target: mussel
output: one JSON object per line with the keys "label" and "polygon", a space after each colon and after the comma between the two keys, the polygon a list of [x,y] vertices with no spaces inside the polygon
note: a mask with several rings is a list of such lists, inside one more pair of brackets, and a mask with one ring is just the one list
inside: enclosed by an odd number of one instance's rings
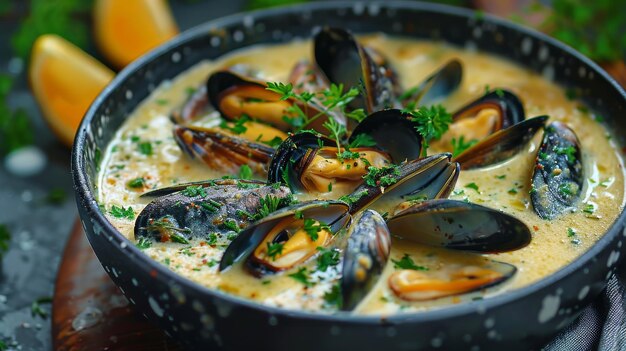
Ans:
{"label": "mussel", "polygon": [[367,295],[378,280],[388,260],[391,248],[391,240],[389,231],[382,216],[373,210],[365,210],[353,218],[353,222],[347,231],[348,239],[347,244],[344,250],[342,270],[341,289],[343,300],[342,309],[351,310]]}
{"label": "mussel", "polygon": [[362,95],[354,100],[350,106],[354,109],[361,108],[370,114],[385,108],[397,106],[396,98],[400,92],[397,75],[381,54],[360,45],[351,33],[343,29],[325,27],[314,37],[314,55],[316,64],[329,82],[349,88],[355,87],[361,89]]}
{"label": "mussel", "polygon": [[416,131],[414,123],[410,121],[410,116],[397,109],[388,109],[379,111],[369,115],[354,128],[348,142],[352,143],[362,135],[368,135],[375,143],[377,147],[385,151],[391,156],[393,163],[399,164],[401,162],[416,159],[420,157],[422,150],[422,136]]}
{"label": "mussel", "polygon": [[414,104],[416,106],[424,106],[431,105],[439,102],[453,93],[459,86],[462,80],[463,70],[461,62],[454,58],[433,73],[417,86],[406,91],[399,97],[404,105]]}
{"label": "mussel", "polygon": [[490,135],[500,130],[508,128],[525,120],[525,114],[523,106],[519,98],[511,92],[503,89],[496,89],[488,93],[462,107],[452,115],[453,123],[451,123],[447,132],[440,139],[431,144],[439,150],[452,151],[453,138],[458,140],[463,138],[468,142],[478,142]]}
{"label": "mussel", "polygon": [[473,203],[447,199],[424,200],[396,214],[387,221],[388,226],[394,237],[427,245],[443,247],[450,249],[488,253],[512,251],[522,248],[529,244],[532,238],[530,231],[526,225],[518,219],[505,213]]}
{"label": "mussel", "polygon": [[389,208],[401,202],[418,202],[426,199],[443,198],[447,197],[454,188],[459,172],[459,164],[450,161],[451,154],[440,154],[410,161],[400,165],[380,169],[377,175],[368,179],[345,198],[350,204],[350,213],[356,213],[369,206],[377,209],[381,212],[389,212],[393,209]]}
{"label": "mussel", "polygon": [[530,195],[534,210],[542,219],[551,219],[568,210],[574,209],[582,191],[584,178],[582,155],[579,141],[573,130],[563,123],[554,121],[545,128],[543,139],[536,158],[536,163],[532,177],[532,186]]}
{"label": "mussel", "polygon": [[249,165],[256,173],[264,175],[267,171],[267,166],[275,152],[274,148],[261,143],[257,143],[213,129],[208,128],[175,126],[174,129],[174,137],[180,148],[193,158],[198,158],[207,164],[210,168],[232,174],[236,174],[242,165]]}
{"label": "mussel", "polygon": [[318,92],[328,88],[328,83],[324,78],[322,74],[316,66],[307,60],[301,60],[293,68],[287,80],[292,84],[294,92],[298,93],[307,92]]}
{"label": "mussel", "polygon": [[512,126],[495,132],[454,158],[455,161],[461,164],[461,169],[472,169],[492,165],[507,160],[520,152],[534,136],[538,130],[544,126],[549,116],[539,116],[533,118],[527,119]]}
{"label": "mussel", "polygon": [[[311,119],[310,124],[302,127],[316,130],[322,132],[327,130],[323,127],[324,122],[331,118],[335,119],[338,123],[345,125],[345,116],[326,109],[312,100],[306,103],[292,98],[283,99],[281,95],[267,89],[267,84],[261,81],[239,75],[228,70],[213,73],[209,78],[207,84],[207,89],[211,103],[225,118],[235,120],[245,116],[262,122],[284,131],[290,131],[293,124],[297,124],[294,119],[298,118],[292,109],[298,108]],[[292,118],[291,123],[287,122]]]}
{"label": "mussel", "polygon": [[517,271],[515,266],[506,263],[490,260],[483,264],[474,265],[445,264],[442,268],[436,271],[424,271],[408,269],[402,269],[391,274],[388,279],[388,285],[395,295],[401,299],[411,301],[419,301],[435,299],[455,295],[459,295],[486,288],[500,283],[512,277]]}
{"label": "mussel", "polygon": [[290,206],[274,212],[245,229],[232,242],[225,251],[219,267],[221,272],[240,260],[245,259],[248,271],[254,275],[259,276],[289,269],[303,263],[314,256],[319,252],[317,248],[327,246],[333,239],[334,233],[345,226],[349,220],[348,205],[340,201],[311,201]]}
{"label": "mussel", "polygon": [[[353,148],[349,150],[337,147],[336,142],[325,137],[311,132],[303,132],[291,136],[280,145],[269,166],[268,182],[272,183],[279,182],[289,186],[294,192],[306,193],[311,192],[332,192],[336,194],[347,194],[363,182],[363,177],[368,171],[368,167],[382,167],[391,163],[391,157],[385,152],[375,148],[365,147]],[[348,152],[344,158],[344,151]]]}
{"label": "mussel", "polygon": [[138,216],[135,225],[134,232],[136,238],[142,237],[161,242],[187,242],[192,239],[207,238],[209,234],[216,233],[222,236],[229,232],[237,232],[245,227],[253,221],[263,202],[272,200],[277,207],[285,206],[291,202],[291,192],[285,187],[267,185],[263,182],[247,180],[221,179],[216,180],[178,185],[170,188],[161,189],[142,195],[147,197],[158,196],[155,200],[149,203]]}

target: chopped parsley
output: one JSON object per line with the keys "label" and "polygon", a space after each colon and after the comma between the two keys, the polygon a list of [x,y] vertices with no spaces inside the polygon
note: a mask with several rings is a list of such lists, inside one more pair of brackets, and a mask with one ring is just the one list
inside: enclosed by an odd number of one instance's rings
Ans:
{"label": "chopped parsley", "polygon": [[140,237],[135,245],[138,248],[142,250],[146,249],[152,246],[152,241],[149,239],[144,237]]}
{"label": "chopped parsley", "polygon": [[206,264],[209,267],[213,267],[217,265],[220,262],[214,259],[209,260]]}
{"label": "chopped parsley", "polygon": [[308,219],[304,219],[304,224],[303,228],[307,234],[313,242],[317,241],[319,237],[318,233],[323,230],[330,230],[329,226],[324,223],[320,222],[317,221],[313,219],[307,218]]}
{"label": "chopped parsley", "polygon": [[246,128],[245,123],[251,120],[248,116],[244,115],[243,115],[233,123],[230,123],[226,121],[222,121],[220,124],[220,128],[222,128],[228,130],[234,134],[238,135],[246,132],[247,130],[247,126]]}
{"label": "chopped parsley", "polygon": [[198,186],[188,186],[183,190],[181,192],[182,195],[189,197],[195,197],[199,196],[206,197],[207,195],[206,191],[204,187],[200,185],[196,185]]}
{"label": "chopped parsley", "polygon": [[405,253],[403,257],[399,260],[393,260],[395,259],[390,260],[394,263],[394,268],[399,269],[406,269],[422,271],[428,271],[429,269],[428,267],[416,265],[412,258],[411,259],[410,255]]}
{"label": "chopped parsley", "polygon": [[270,214],[276,211],[284,206],[288,205],[291,200],[290,198],[279,198],[275,196],[271,195],[267,195],[259,199],[259,206],[255,215],[254,216],[254,220],[258,220],[266,217]]}
{"label": "chopped parsley", "polygon": [[216,233],[210,233],[207,238],[207,244],[211,246],[212,246],[216,245],[218,238],[218,234]]}
{"label": "chopped parsley", "polygon": [[124,206],[119,207],[115,205],[113,205],[109,213],[114,217],[117,218],[123,218],[131,220],[134,219],[135,215],[134,210],[130,206],[127,208],[122,207]]}
{"label": "chopped parsley", "polygon": [[343,304],[343,297],[341,289],[341,284],[337,283],[333,285],[329,291],[325,292],[323,297],[325,302],[327,306],[333,306],[339,309],[341,309]]}
{"label": "chopped parsley", "polygon": [[342,162],[346,161],[347,160],[352,160],[357,159],[360,157],[360,153],[351,151],[348,149],[345,150],[337,153],[337,158]]}
{"label": "chopped parsley", "polygon": [[153,153],[153,151],[152,144],[148,141],[144,142],[142,142],[138,144],[138,149],[140,153],[147,156],[151,156]]}
{"label": "chopped parsley", "polygon": [[318,247],[317,249],[320,253],[317,258],[317,271],[326,272],[330,266],[335,266],[339,263],[340,259],[340,251],[336,249],[329,249],[322,247]]}
{"label": "chopped parsley", "polygon": [[262,143],[275,148],[280,145],[283,141],[284,140],[277,136],[272,139],[266,141],[260,140],[261,142]]}
{"label": "chopped parsley", "polygon": [[596,210],[594,204],[588,203],[589,204],[585,204],[583,208],[583,212],[587,213],[588,214],[594,214]]}
{"label": "chopped parsley", "polygon": [[365,189],[358,192],[342,196],[338,200],[343,201],[350,205],[351,205],[359,201],[362,197],[367,195],[369,190]]}
{"label": "chopped parsley", "polygon": [[567,228],[567,231],[568,237],[572,237],[576,236],[577,233],[576,232],[573,228]]}
{"label": "chopped parsley", "polygon": [[189,244],[189,242],[186,238],[179,234],[175,232],[171,232],[170,235],[170,240],[173,242],[183,244]]}
{"label": "chopped parsley", "polygon": [[232,219],[227,219],[223,224],[225,228],[226,228],[237,233],[238,233],[242,230],[241,229],[237,223],[236,220]]}
{"label": "chopped parsley", "polygon": [[476,183],[472,182],[467,184],[466,183],[465,187],[468,188],[475,190],[477,193],[481,193],[479,191],[479,187]]}
{"label": "chopped parsley", "polygon": [[441,105],[435,105],[428,107],[421,107],[415,110],[416,104],[412,103],[402,111],[409,114],[413,117],[411,119],[415,124],[415,128],[422,137],[422,155],[425,156],[429,146],[429,142],[433,140],[438,140],[448,129],[450,123],[452,123],[452,115]]}
{"label": "chopped parsley", "polygon": [[506,177],[506,175],[496,175],[495,178],[500,179],[505,179]]}
{"label": "chopped parsley", "polygon": [[284,247],[284,243],[275,243],[267,242],[267,255],[272,261],[276,261],[276,256],[282,255],[282,254]]}
{"label": "chopped parsley", "polygon": [[299,282],[303,284],[307,287],[310,287],[314,285],[313,283],[309,281],[309,276],[306,268],[302,266],[297,272],[287,275],[290,277]]}
{"label": "chopped parsley", "polygon": [[373,187],[386,187],[394,184],[398,181],[397,177],[401,174],[398,165],[390,165],[388,166],[384,166],[380,168],[374,167],[369,167],[367,174],[363,176],[366,184]]}
{"label": "chopped parsley", "polygon": [[508,193],[512,195],[514,195],[518,193],[518,190],[516,188],[512,188],[508,190]]}
{"label": "chopped parsley", "polygon": [[207,202],[203,202],[198,205],[204,210],[211,214],[218,212],[220,208],[221,208],[223,204],[211,199],[210,198]]}
{"label": "chopped parsley", "polygon": [[143,188],[146,186],[146,182],[144,178],[142,177],[137,177],[139,178],[135,178],[127,182],[127,186],[132,189]]}
{"label": "chopped parsley", "polygon": [[570,147],[562,148],[556,148],[555,151],[558,155],[566,155],[567,159],[570,164],[574,163],[576,160],[576,150],[577,149],[572,146],[568,146]]}
{"label": "chopped parsley", "polygon": [[458,139],[454,138],[452,138],[451,142],[453,149],[452,154],[453,152],[453,157],[455,157],[459,155],[465,151],[466,150],[478,143],[478,140],[474,139],[470,140],[466,142],[463,135],[461,135]]}

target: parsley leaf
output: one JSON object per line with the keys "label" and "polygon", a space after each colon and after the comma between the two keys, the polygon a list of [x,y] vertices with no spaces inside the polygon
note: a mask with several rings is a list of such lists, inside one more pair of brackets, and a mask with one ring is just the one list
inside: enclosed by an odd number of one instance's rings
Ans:
{"label": "parsley leaf", "polygon": [[194,197],[199,196],[206,197],[207,195],[205,188],[201,185],[194,186],[192,185],[193,186],[188,186],[183,190],[181,192],[182,195],[189,197]]}
{"label": "parsley leaf", "polygon": [[325,302],[327,306],[333,306],[339,309],[341,309],[343,304],[343,296],[341,288],[341,285],[338,283],[333,285],[329,291],[325,292],[323,297]]}
{"label": "parsley leaf", "polygon": [[220,128],[222,128],[230,131],[234,134],[238,135],[246,132],[247,130],[247,126],[246,128],[245,123],[251,120],[247,115],[243,115],[233,123],[234,122],[222,121],[220,124]]}
{"label": "parsley leaf", "polygon": [[454,138],[452,138],[451,142],[453,149],[453,157],[455,157],[459,155],[465,151],[466,150],[478,143],[478,140],[474,139],[470,140],[466,142],[463,135],[461,135],[458,139]]}
{"label": "parsley leaf", "polygon": [[378,168],[370,166],[367,174],[363,176],[366,184],[373,187],[386,187],[396,183],[400,174],[399,167],[396,165],[391,165],[389,166],[385,166]]}
{"label": "parsley leaf", "polygon": [[267,242],[267,255],[272,261],[276,261],[276,256],[281,255],[283,251],[284,245],[283,243],[275,243]]}
{"label": "parsley leaf", "polygon": [[475,190],[477,193],[481,193],[479,192],[479,188],[477,184],[473,182],[466,184],[465,187],[468,188]]}
{"label": "parsley leaf", "polygon": [[152,246],[152,241],[149,239],[144,237],[140,237],[136,243],[135,246],[141,250],[146,249]]}
{"label": "parsley leaf", "polygon": [[301,283],[308,287],[310,287],[314,285],[313,283],[309,281],[309,276],[306,268],[302,267],[296,272],[288,275],[288,276]]}
{"label": "parsley leaf", "polygon": [[406,109],[402,111],[407,112],[413,116],[411,119],[415,124],[415,128],[423,137],[422,145],[423,149],[422,151],[424,156],[425,156],[431,140],[438,140],[448,129],[450,123],[452,123],[452,115],[441,105],[435,105],[428,107],[422,107],[416,110]]}
{"label": "parsley leaf", "polygon": [[148,141],[144,142],[142,142],[138,144],[138,149],[140,153],[147,156],[151,156],[153,153],[153,151],[152,144]]}
{"label": "parsley leaf", "polygon": [[142,188],[146,186],[146,182],[144,178],[142,177],[138,177],[127,182],[127,186],[130,188],[136,189],[138,188]]}
{"label": "parsley leaf", "polygon": [[38,316],[46,320],[48,316],[48,312],[43,309],[41,305],[44,304],[51,304],[52,302],[52,297],[42,297],[32,302],[31,307],[31,315],[34,317]]}
{"label": "parsley leaf", "polygon": [[320,253],[317,258],[317,271],[326,272],[330,266],[336,266],[340,261],[340,251],[336,249],[329,249],[322,247],[317,247],[317,249]]}
{"label": "parsley leaf", "polygon": [[313,242],[317,241],[319,237],[318,233],[323,230],[330,230],[329,226],[323,223],[310,218],[306,218],[305,220],[304,218],[304,224],[303,229],[307,234]]}
{"label": "parsley leaf", "polygon": [[110,213],[113,217],[118,218],[125,218],[131,220],[133,220],[135,215],[134,210],[129,206],[128,208],[120,207],[113,205],[110,211]]}
{"label": "parsley leaf", "polygon": [[412,258],[411,259],[410,255],[405,253],[403,257],[399,260],[396,260],[392,259],[393,265],[394,263],[394,268],[399,269],[409,269],[411,270],[426,271],[430,269],[427,267],[416,265]]}

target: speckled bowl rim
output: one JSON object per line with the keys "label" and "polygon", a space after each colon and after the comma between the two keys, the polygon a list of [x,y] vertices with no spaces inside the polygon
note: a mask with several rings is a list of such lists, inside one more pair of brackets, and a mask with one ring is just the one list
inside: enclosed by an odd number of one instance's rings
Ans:
{"label": "speckled bowl rim", "polygon": [[[556,283],[565,277],[578,271],[608,246],[619,233],[620,223],[626,219],[625,209],[596,243],[573,261],[555,272],[529,285],[483,299],[426,311],[408,312],[389,315],[353,315],[348,312],[342,312],[331,314],[293,310],[269,306],[217,290],[208,288],[172,271],[165,266],[153,260],[133,245],[128,245],[127,250],[149,271],[154,271],[172,281],[191,289],[195,289],[209,297],[215,296],[234,304],[276,315],[285,315],[309,320],[343,322],[377,325],[382,321],[396,323],[415,321],[425,322],[446,319],[492,309],[533,294]],[[204,35],[211,29],[242,22],[246,16],[257,19],[285,15],[295,12],[352,8],[359,2],[351,1],[332,1],[311,3],[236,14],[209,21],[188,30],[139,58],[121,71],[102,91],[89,108],[81,123],[76,136],[72,153],[72,170],[76,196],[80,203],[85,204],[92,220],[96,221],[112,238],[118,244],[129,242],[106,218],[99,208],[93,193],[89,187],[88,178],[83,156],[87,139],[87,131],[99,108],[119,86],[143,66],[154,59],[180,46],[196,37]],[[497,17],[485,14],[483,21],[511,29],[558,48],[579,60],[601,78],[607,81],[626,101],[626,93],[617,82],[595,63],[574,49],[553,38],[534,30]],[[469,18],[475,17],[475,11],[438,4],[402,1],[382,1],[378,3],[363,2],[364,7],[375,4],[394,9],[426,10],[439,12],[444,14]]]}

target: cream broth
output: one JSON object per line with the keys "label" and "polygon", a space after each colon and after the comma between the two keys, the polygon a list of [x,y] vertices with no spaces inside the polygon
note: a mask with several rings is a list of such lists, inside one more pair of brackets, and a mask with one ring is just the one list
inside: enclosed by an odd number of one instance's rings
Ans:
{"label": "cream broth", "polygon": [[[486,86],[505,88],[517,94],[523,102],[527,117],[549,115],[551,119],[565,122],[576,132],[581,143],[586,177],[584,190],[578,211],[566,214],[550,221],[540,219],[534,212],[529,198],[530,182],[536,151],[541,140],[540,131],[524,151],[510,160],[487,168],[461,172],[451,199],[465,200],[501,210],[522,220],[533,232],[532,242],[525,248],[507,253],[478,255],[393,241],[390,259],[377,285],[356,309],[355,313],[378,314],[422,310],[497,294],[527,285],[549,275],[570,262],[595,243],[617,217],[624,205],[624,180],[621,156],[612,141],[610,132],[595,120],[596,116],[580,107],[580,103],[568,99],[563,89],[541,76],[501,59],[486,54],[463,50],[440,43],[390,38],[383,35],[361,37],[361,42],[385,53],[398,74],[405,89],[420,82],[449,59],[457,58],[463,63],[464,75],[460,88],[442,104],[451,112],[483,94]],[[204,84],[209,74],[215,70],[236,64],[245,64],[255,69],[264,81],[286,81],[290,70],[299,59],[311,57],[311,42],[303,41],[285,45],[253,47],[230,54],[218,60],[201,62],[173,80],[164,82],[132,113],[121,127],[106,151],[99,178],[98,200],[106,210],[108,219],[130,240],[134,241],[134,220],[112,216],[113,206],[131,208],[137,216],[150,200],[139,198],[143,191],[193,181],[220,178],[223,174],[210,170],[206,165],[183,154],[172,137],[172,123],[168,116],[184,103],[190,90]],[[239,264],[223,274],[218,273],[217,266],[229,238],[218,238],[216,242],[195,240],[188,245],[176,243],[157,243],[143,250],[147,255],[178,273],[201,284],[270,305],[296,309],[335,311],[325,306],[323,295],[329,291],[340,273],[337,266],[309,275],[309,281],[317,283],[309,288],[289,275],[295,270],[258,279],[246,273]],[[425,267],[434,272],[450,264],[475,264],[493,259],[515,265],[518,270],[512,279],[495,287],[464,295],[421,302],[408,302],[395,297],[387,284],[388,276],[395,271],[393,260],[399,260],[408,253],[417,265]],[[127,182],[139,177],[146,179],[145,189],[136,190],[128,187]],[[197,124],[207,126],[220,124],[214,115],[198,120]],[[595,209],[592,214],[581,211],[586,204],[593,204]],[[315,259],[306,265],[312,272],[315,267]]]}

